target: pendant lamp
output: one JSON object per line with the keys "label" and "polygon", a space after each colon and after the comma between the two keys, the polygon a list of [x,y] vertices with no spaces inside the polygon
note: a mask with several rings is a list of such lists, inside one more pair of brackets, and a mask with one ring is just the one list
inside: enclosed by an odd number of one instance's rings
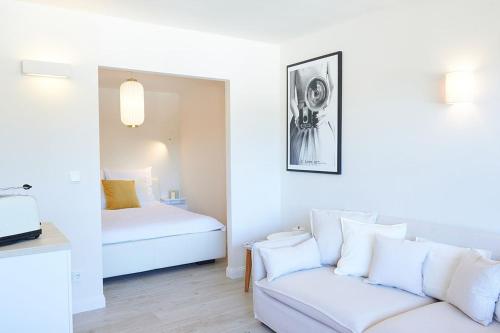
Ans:
{"label": "pendant lamp", "polygon": [[144,123],[144,89],[141,83],[139,83],[136,79],[130,78],[121,84],[120,89],[120,110],[121,120],[123,124],[129,127],[137,127]]}

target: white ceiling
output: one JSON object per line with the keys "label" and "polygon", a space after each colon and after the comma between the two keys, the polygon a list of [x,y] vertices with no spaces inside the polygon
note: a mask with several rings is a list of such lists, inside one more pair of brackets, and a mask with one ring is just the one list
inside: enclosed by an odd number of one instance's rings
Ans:
{"label": "white ceiling", "polygon": [[225,81],[203,79],[188,77],[176,76],[163,74],[146,72],[104,68],[99,68],[99,88],[105,88],[118,89],[123,82],[131,77],[138,80],[144,87],[145,91],[166,92],[176,92],[178,91],[187,85],[191,86],[194,84],[202,84],[206,86],[210,85],[217,86],[225,86]]}
{"label": "white ceiling", "polygon": [[134,20],[175,27],[209,32],[242,38],[277,43],[318,30],[340,21],[358,16],[366,12],[396,5],[404,0],[24,0],[71,9],[87,11],[105,15],[127,18]]}

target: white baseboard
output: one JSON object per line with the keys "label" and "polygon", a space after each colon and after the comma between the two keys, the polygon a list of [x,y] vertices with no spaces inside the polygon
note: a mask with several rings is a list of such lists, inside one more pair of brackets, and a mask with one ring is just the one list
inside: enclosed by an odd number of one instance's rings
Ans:
{"label": "white baseboard", "polygon": [[77,314],[77,313],[89,311],[97,309],[104,308],[106,305],[105,299],[104,295],[100,295],[98,296],[90,297],[82,299],[78,299],[73,301],[73,314]]}
{"label": "white baseboard", "polygon": [[233,267],[227,266],[226,271],[226,276],[231,279],[239,279],[244,277],[245,273],[245,268],[244,266],[238,267]]}

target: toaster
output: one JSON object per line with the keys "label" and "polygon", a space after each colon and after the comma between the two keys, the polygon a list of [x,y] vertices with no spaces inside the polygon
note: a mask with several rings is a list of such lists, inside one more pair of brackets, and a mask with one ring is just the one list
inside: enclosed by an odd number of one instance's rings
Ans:
{"label": "toaster", "polygon": [[41,225],[38,213],[38,209],[36,201],[34,197],[27,195],[0,195],[0,246],[21,240],[30,239],[35,239],[39,237],[41,233]]}

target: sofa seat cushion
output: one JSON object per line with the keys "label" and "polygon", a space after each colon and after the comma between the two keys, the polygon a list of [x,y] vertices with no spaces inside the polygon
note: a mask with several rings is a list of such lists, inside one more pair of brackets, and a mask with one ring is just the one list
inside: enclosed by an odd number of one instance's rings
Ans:
{"label": "sofa seat cushion", "polygon": [[330,327],[337,332],[355,333],[362,332],[367,328],[390,317],[434,302],[431,298],[417,296],[407,292],[392,288],[364,283],[361,278],[335,275],[332,267],[323,267],[311,270],[298,272],[282,277],[270,282],[265,279],[256,282],[255,286],[266,294],[280,302]]}
{"label": "sofa seat cushion", "polygon": [[474,321],[455,307],[445,302],[438,302],[406,312],[378,323],[366,331],[366,333],[399,333],[403,332],[407,333],[438,332],[469,333],[500,333],[500,323],[494,322],[488,326],[484,326]]}

